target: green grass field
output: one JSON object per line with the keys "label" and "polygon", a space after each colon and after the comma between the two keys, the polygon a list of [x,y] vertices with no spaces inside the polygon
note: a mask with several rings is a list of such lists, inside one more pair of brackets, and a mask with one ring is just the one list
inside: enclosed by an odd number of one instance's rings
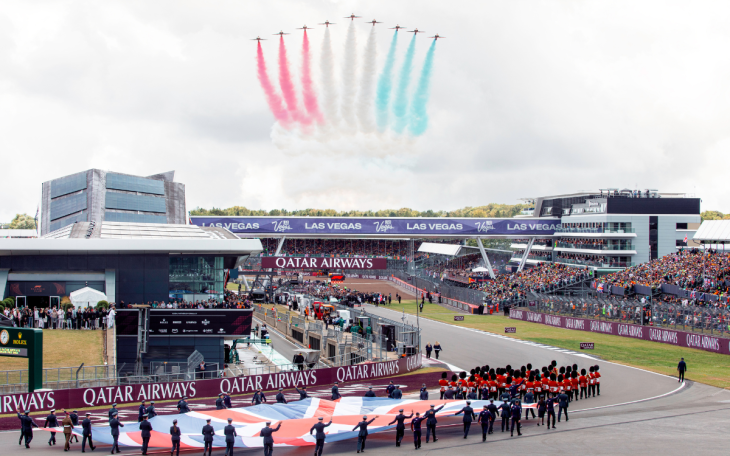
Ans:
{"label": "green grass field", "polygon": [[[595,342],[595,349],[590,353],[611,362],[632,366],[667,375],[676,375],[676,366],[680,358],[684,357],[688,365],[687,379],[730,390],[730,357],[700,350],[677,347],[671,345],[600,334],[556,328],[539,324],[513,320],[501,315],[481,316],[458,313],[435,304],[426,303],[420,316],[455,325],[473,328],[500,334],[504,334],[504,327],[515,327],[517,332],[508,336],[572,350],[580,351],[579,342]],[[406,313],[415,314],[416,306],[415,301],[404,301],[399,305],[393,302],[392,309],[398,311],[404,309]],[[464,315],[464,322],[453,322],[453,315]]]}
{"label": "green grass field", "polygon": [[[43,330],[43,368],[64,367],[79,367],[83,362],[87,366],[102,365],[103,348],[102,331],[80,330]],[[0,370],[28,370],[28,360],[21,358],[0,357]]]}

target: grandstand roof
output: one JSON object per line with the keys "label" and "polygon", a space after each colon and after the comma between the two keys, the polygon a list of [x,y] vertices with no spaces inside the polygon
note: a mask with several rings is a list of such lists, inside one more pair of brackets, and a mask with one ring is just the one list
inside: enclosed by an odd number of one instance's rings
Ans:
{"label": "grandstand roof", "polygon": [[450,244],[432,243],[423,242],[419,248],[418,252],[444,255],[449,256],[457,256],[470,254],[479,252],[477,247]]}
{"label": "grandstand roof", "polygon": [[699,242],[726,242],[730,241],[730,220],[705,220],[701,225],[694,235],[692,240]]}

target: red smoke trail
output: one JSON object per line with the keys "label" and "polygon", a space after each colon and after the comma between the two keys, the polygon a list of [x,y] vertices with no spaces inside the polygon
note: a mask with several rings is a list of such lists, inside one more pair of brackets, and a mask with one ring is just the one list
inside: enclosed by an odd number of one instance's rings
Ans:
{"label": "red smoke trail", "polygon": [[303,55],[302,74],[302,81],[304,104],[310,118],[316,119],[317,122],[321,123],[323,122],[323,118],[319,108],[311,77],[310,64],[309,42],[306,30],[304,30],[302,57]]}
{"label": "red smoke trail", "polygon": [[266,69],[266,65],[260,41],[258,44],[257,56],[258,66],[258,78],[265,93],[268,104],[277,121],[279,121],[283,126],[289,128],[291,121],[285,107],[283,106],[281,97],[276,93],[269,79]]}
{"label": "red smoke trail", "polygon": [[297,105],[297,100],[293,83],[291,77],[283,36],[280,37],[279,58],[279,81],[283,96],[286,103],[289,114],[291,118],[304,124],[308,124],[310,121],[299,113]]}

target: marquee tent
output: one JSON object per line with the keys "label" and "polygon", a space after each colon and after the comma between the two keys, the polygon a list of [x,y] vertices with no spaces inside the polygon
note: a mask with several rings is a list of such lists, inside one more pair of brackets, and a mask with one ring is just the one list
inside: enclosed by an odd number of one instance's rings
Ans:
{"label": "marquee tent", "polygon": [[107,300],[107,296],[103,293],[90,287],[86,287],[71,293],[69,297],[73,305],[78,308],[95,307],[98,302],[102,300]]}

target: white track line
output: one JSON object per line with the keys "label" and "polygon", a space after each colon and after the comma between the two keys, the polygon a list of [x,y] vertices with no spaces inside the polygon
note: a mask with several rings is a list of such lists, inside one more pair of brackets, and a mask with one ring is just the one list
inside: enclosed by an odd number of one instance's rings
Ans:
{"label": "white track line", "polygon": [[675,393],[682,389],[686,386],[686,382],[682,382],[680,386],[674,390],[654,397],[648,398],[622,403],[608,405],[595,407],[584,409],[572,411],[571,413],[575,413],[580,412],[601,409],[626,405],[648,401],[664,397]]}

